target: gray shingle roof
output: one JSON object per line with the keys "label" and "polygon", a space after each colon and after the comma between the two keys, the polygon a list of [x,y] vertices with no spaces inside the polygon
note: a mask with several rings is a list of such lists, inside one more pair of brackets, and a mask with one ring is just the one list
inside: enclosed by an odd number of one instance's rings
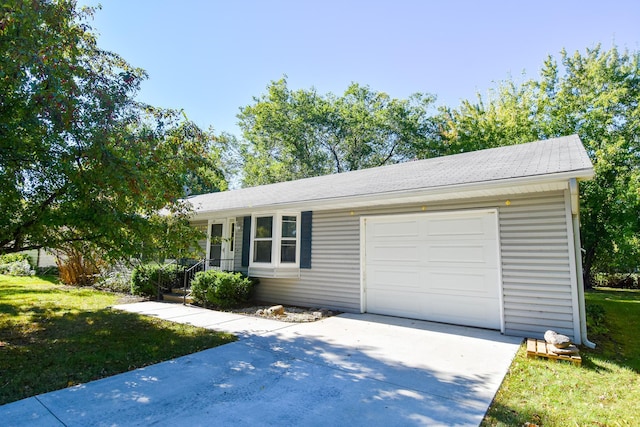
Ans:
{"label": "gray shingle roof", "polygon": [[589,178],[593,173],[593,167],[578,135],[563,137],[516,145],[495,148],[348,172],[216,193],[195,196],[188,199],[199,213],[211,211],[236,210],[306,202],[317,202],[350,198],[421,190],[427,191],[463,184],[479,184],[526,178],[532,178],[564,173],[577,178]]}

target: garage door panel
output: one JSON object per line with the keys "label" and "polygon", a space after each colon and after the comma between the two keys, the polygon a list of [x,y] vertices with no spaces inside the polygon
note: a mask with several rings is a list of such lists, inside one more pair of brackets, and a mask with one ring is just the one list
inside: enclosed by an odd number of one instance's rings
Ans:
{"label": "garage door panel", "polygon": [[499,330],[500,324],[499,320],[492,313],[499,308],[492,300],[482,301],[475,297],[467,297],[431,294],[412,293],[410,298],[405,301],[398,300],[393,292],[379,292],[369,299],[371,311],[380,314],[404,317],[423,319],[448,323],[487,327]]}
{"label": "garage door panel", "polygon": [[445,218],[441,219],[434,219],[428,222],[427,231],[427,236],[434,237],[442,236],[449,237],[460,236],[466,239],[470,239],[476,236],[481,239],[484,234],[484,222],[482,218]]}
{"label": "garage door panel", "polygon": [[498,293],[495,284],[497,273],[490,274],[482,270],[471,271],[467,272],[454,272],[443,270],[441,271],[432,271],[427,274],[422,276],[424,281],[422,285],[422,289],[429,293],[438,293],[442,295],[455,293],[456,295],[465,296],[485,297],[498,298]]}
{"label": "garage door panel", "polygon": [[419,271],[404,269],[381,269],[383,268],[374,270],[373,279],[370,283],[369,289],[373,291],[385,291],[390,289],[395,292],[416,291],[422,289],[422,284],[424,281],[424,277]]}
{"label": "garage door panel", "polygon": [[368,257],[371,253],[371,261],[387,263],[392,262],[420,262],[420,257],[421,249],[418,244],[403,244],[398,243],[394,244],[382,244],[374,246],[368,252]]}
{"label": "garage door panel", "polygon": [[500,313],[499,256],[496,211],[475,211],[462,213],[402,215],[366,219],[365,223],[364,292],[366,311],[374,313],[392,315],[499,329],[501,321]]}
{"label": "garage door panel", "polygon": [[420,232],[420,225],[418,221],[414,220],[410,221],[396,221],[380,222],[373,225],[371,232],[373,237],[379,240],[388,237],[395,240],[399,237],[418,237]]}
{"label": "garage door panel", "polygon": [[438,245],[431,245],[428,250],[428,257],[427,261],[431,263],[439,263],[474,264],[487,264],[486,245],[478,244],[469,245],[459,244],[440,244]]}
{"label": "garage door panel", "polygon": [[460,297],[443,296],[429,306],[430,310],[424,314],[429,314],[429,320],[466,325],[479,326],[495,329],[500,329],[500,321],[495,315],[495,311],[500,309],[498,305],[493,299],[482,300],[475,297]]}
{"label": "garage door panel", "polygon": [[401,299],[397,298],[397,291],[384,290],[380,290],[368,296],[368,303],[371,307],[371,313],[384,314],[391,316],[410,317],[418,319],[422,317],[423,304],[419,299],[410,297],[419,294],[409,292],[405,293],[405,298]]}
{"label": "garage door panel", "polygon": [[496,226],[491,215],[484,218],[471,218],[467,215],[448,219],[437,219],[429,220],[426,226],[426,236],[432,241],[453,241],[460,240],[464,241],[483,240],[494,235]]}

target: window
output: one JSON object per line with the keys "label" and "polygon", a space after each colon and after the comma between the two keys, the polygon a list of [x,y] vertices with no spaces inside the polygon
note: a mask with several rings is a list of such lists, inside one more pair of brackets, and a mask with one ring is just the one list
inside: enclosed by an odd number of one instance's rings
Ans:
{"label": "window", "polygon": [[280,263],[296,263],[297,231],[297,216],[283,216],[282,219],[281,248]]}
{"label": "window", "polygon": [[252,244],[253,250],[252,263],[268,264],[274,267],[297,267],[299,264],[299,225],[300,223],[298,214],[279,214],[273,215],[255,216],[252,237]]}
{"label": "window", "polygon": [[222,249],[223,227],[221,223],[211,224],[210,244],[209,265],[215,267],[221,267]]}
{"label": "window", "polygon": [[273,235],[273,217],[269,216],[257,217],[256,222],[254,238],[254,252],[253,261],[261,263],[271,263],[272,259]]}

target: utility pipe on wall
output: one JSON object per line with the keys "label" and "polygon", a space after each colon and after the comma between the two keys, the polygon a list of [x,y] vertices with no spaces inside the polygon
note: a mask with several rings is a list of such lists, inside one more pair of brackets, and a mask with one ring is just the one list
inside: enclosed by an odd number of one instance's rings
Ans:
{"label": "utility pipe on wall", "polygon": [[586,313],[584,290],[583,267],[582,263],[579,221],[579,195],[577,179],[573,178],[569,180],[570,185],[572,218],[573,227],[575,263],[576,263],[579,310],[581,338],[583,345],[592,349],[596,347],[596,344],[590,341],[587,336]]}

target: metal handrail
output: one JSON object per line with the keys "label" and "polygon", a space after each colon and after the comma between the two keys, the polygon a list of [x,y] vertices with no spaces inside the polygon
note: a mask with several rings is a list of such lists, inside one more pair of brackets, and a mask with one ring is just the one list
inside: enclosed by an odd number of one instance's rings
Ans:
{"label": "metal handrail", "polygon": [[[183,305],[186,305],[187,289],[187,284],[190,283],[190,276],[194,275],[194,270],[203,268],[207,259],[202,259],[184,271],[183,288]],[[199,271],[201,270],[196,270]]]}
{"label": "metal handrail", "polygon": [[212,269],[227,271],[232,269],[223,267],[230,267],[235,259],[231,258],[227,259],[217,258],[205,259],[201,259],[184,271],[183,288],[183,304],[186,305],[187,290],[193,278],[197,272]]}
{"label": "metal handrail", "polygon": [[165,267],[169,265],[176,264],[178,263],[174,260],[160,264],[160,271],[158,272],[157,287],[157,299],[159,302],[161,298],[160,293],[161,295],[161,288],[160,284],[162,280],[162,276],[164,272]]}

